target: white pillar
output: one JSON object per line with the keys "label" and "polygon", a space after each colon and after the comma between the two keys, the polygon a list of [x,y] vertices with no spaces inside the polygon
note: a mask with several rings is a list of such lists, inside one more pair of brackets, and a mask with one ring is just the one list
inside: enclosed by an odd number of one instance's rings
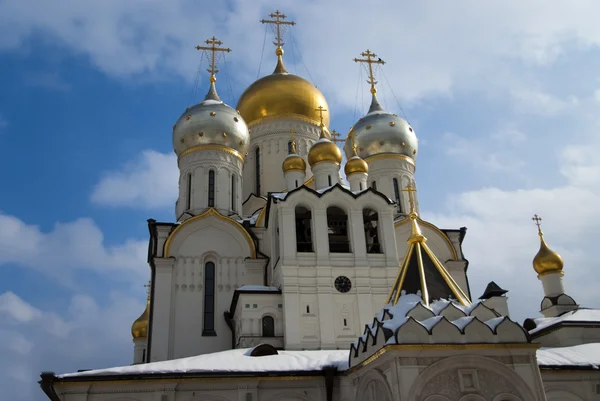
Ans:
{"label": "white pillar", "polygon": [[134,345],[134,364],[138,364],[145,363],[146,361],[146,356],[147,338],[145,337],[139,337],[141,338],[137,338],[133,339]]}
{"label": "white pillar", "polygon": [[356,192],[361,191],[367,189],[368,184],[367,183],[368,174],[366,173],[361,173],[357,172],[347,176],[350,185],[351,191]]}
{"label": "white pillar", "polygon": [[564,289],[562,277],[563,277],[563,272],[554,272],[552,273],[547,273],[538,277],[542,282],[543,287],[545,296],[549,297],[553,297],[564,293]]}

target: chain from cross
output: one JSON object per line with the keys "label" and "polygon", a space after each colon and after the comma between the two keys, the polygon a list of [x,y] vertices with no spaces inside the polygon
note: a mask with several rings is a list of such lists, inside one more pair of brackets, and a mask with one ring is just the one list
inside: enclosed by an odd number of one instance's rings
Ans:
{"label": "chain from cross", "polygon": [[320,127],[323,128],[324,128],[323,117],[323,112],[327,111],[321,104],[319,107],[314,110],[317,111],[318,111],[320,116]]}
{"label": "chain from cross", "polygon": [[264,24],[272,24],[276,25],[276,42],[272,43],[279,48],[286,44],[282,40],[281,29],[281,25],[291,25],[291,26],[295,25],[295,21],[284,21],[282,20],[288,17],[277,10],[273,13],[268,15],[275,20],[268,20],[262,19],[260,22]]}
{"label": "chain from cross", "polygon": [[332,142],[336,143],[341,143],[345,142],[346,138],[342,138],[340,139],[341,134],[335,130],[332,130],[331,133],[331,137]]}
{"label": "chain from cross", "polygon": [[415,192],[416,193],[417,192],[415,188],[410,184],[409,184],[401,191],[407,193],[408,193],[409,202],[410,206],[410,211],[412,214],[415,210],[414,199],[413,197]]}
{"label": "chain from cross", "polygon": [[532,216],[532,219],[535,223],[538,229],[538,232],[541,233],[541,224],[542,218],[535,214],[533,218]]}
{"label": "chain from cross", "polygon": [[223,44],[223,42],[218,40],[214,36],[204,42],[211,46],[199,46],[201,45],[195,46],[197,50],[211,51],[211,61],[210,68],[206,70],[211,74],[210,78],[211,82],[215,82],[216,80],[215,74],[220,71],[216,67],[216,52],[229,52],[232,50],[228,48],[222,48],[216,47]]}
{"label": "chain from cross", "polygon": [[374,80],[373,64],[386,64],[381,58],[374,59],[378,56],[367,49],[366,51],[361,53],[361,56],[366,57],[365,59],[354,58],[354,62],[364,63],[368,63],[369,77],[367,81],[371,86],[371,93],[375,95],[376,91],[375,85],[378,83]]}

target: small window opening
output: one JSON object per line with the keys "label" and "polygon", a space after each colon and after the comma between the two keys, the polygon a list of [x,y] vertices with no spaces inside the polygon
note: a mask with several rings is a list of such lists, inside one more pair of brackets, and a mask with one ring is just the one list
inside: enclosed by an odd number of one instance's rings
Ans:
{"label": "small window opening", "polygon": [[379,240],[378,219],[378,213],[372,209],[365,208],[363,211],[363,222],[365,234],[365,239],[366,243],[367,253],[382,253],[381,245]]}
{"label": "small window opening", "polygon": [[236,212],[236,179],[235,175],[232,175],[231,180],[231,210],[235,212]]}
{"label": "small window opening", "polygon": [[347,325],[347,319],[344,318],[343,321],[344,326],[346,327]]}
{"label": "small window opening", "polygon": [[396,201],[399,213],[403,213],[402,212],[400,197],[399,184],[397,179],[395,177],[393,180],[394,191],[395,201]]}
{"label": "small window opening", "polygon": [[313,252],[312,236],[311,219],[312,218],[310,210],[302,206],[297,206],[295,210],[296,237],[297,247],[297,252]]}
{"label": "small window opening", "polygon": [[254,195],[260,196],[261,192],[260,167],[260,150],[258,146],[255,151],[255,170],[256,194]]}
{"label": "small window opening", "polygon": [[376,181],[373,181],[371,186],[373,186],[371,187],[375,190],[377,190],[377,186]]}
{"label": "small window opening", "polygon": [[295,180],[295,186],[296,188],[300,185],[298,185],[298,180]]}
{"label": "small window opening", "polygon": [[310,307],[308,304],[306,307],[306,313],[309,314],[310,312]]}
{"label": "small window opening", "polygon": [[189,173],[187,175],[187,200],[186,209],[189,210],[191,209],[192,186],[192,175],[193,174]]}
{"label": "small window opening", "polygon": [[143,349],[142,362],[143,363],[147,362],[146,361],[146,349]]}
{"label": "small window opening", "polygon": [[332,186],[332,180],[330,175],[328,175],[328,185],[331,186]]}
{"label": "small window opening", "polygon": [[208,206],[210,207],[214,207],[215,203],[215,174],[214,170],[210,170],[209,173],[209,177],[208,198]]}
{"label": "small window opening", "polygon": [[348,222],[348,216],[342,209],[332,206],[327,209],[327,219],[328,229],[329,249],[331,253],[346,253],[350,252],[350,245],[347,228]]}
{"label": "small window opening", "polygon": [[275,335],[274,322],[274,318],[270,316],[264,316],[262,319],[262,336],[265,337],[274,337]]}
{"label": "small window opening", "polygon": [[359,184],[359,190],[363,190],[363,185],[361,181]]}

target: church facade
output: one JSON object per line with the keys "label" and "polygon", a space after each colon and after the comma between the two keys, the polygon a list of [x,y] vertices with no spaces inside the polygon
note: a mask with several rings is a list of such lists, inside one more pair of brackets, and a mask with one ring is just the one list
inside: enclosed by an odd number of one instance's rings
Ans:
{"label": "church facade", "polygon": [[378,400],[459,401],[600,400],[600,311],[580,307],[562,286],[563,260],[547,246],[540,228],[540,249],[533,263],[545,291],[540,310],[545,317],[526,320],[522,325],[511,320],[505,291],[493,282],[477,301],[470,290],[462,244],[467,229],[442,229],[420,218],[414,173],[419,148],[416,133],[406,120],[384,109],[378,101],[373,66],[384,62],[368,50],[355,60],[368,67],[372,100],[369,112],[355,123],[344,140],[329,128],[329,107],[323,95],[311,82],[285,71],[280,27],[292,24],[278,11],[262,22],[276,26],[276,70],[248,86],[234,109],[221,101],[216,90],[216,54],[229,50],[213,37],[197,48],[211,55],[210,84],[205,100],[185,110],[173,127],[173,148],[178,157],[179,193],[175,208],[175,222],[148,221],[150,236],[148,258],[152,278],[145,312],[133,324],[133,365],[59,375],[43,372],[40,385],[51,401],[196,400],[230,401],[311,400]]}

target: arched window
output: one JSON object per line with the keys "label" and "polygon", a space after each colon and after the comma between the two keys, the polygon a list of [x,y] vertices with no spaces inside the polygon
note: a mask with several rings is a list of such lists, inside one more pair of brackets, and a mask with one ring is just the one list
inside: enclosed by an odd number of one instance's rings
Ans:
{"label": "arched window", "polygon": [[331,186],[332,186],[332,180],[331,175],[328,175],[328,185]]}
{"label": "arched window", "polygon": [[332,206],[327,209],[328,238],[329,240],[329,249],[331,253],[346,253],[350,252],[350,244],[348,234],[348,218],[346,213],[338,207]]}
{"label": "arched window", "polygon": [[275,337],[274,318],[270,316],[264,316],[262,319],[262,336],[265,337]]}
{"label": "arched window", "polygon": [[210,170],[209,173],[208,197],[208,207],[214,207],[215,203],[215,174],[214,170]]}
{"label": "arched window", "polygon": [[296,237],[297,247],[297,252],[313,252],[312,238],[311,217],[311,211],[305,207],[301,206],[297,206],[295,210]]}
{"label": "arched window", "polygon": [[255,150],[255,171],[256,177],[255,175],[256,185],[256,194],[254,195],[260,196],[261,191],[260,170],[260,150],[258,146]]}
{"label": "arched window", "polygon": [[212,262],[206,262],[204,270],[204,306],[203,329],[202,335],[207,336],[214,336],[216,335],[214,323],[215,297],[215,264]]}
{"label": "arched window", "polygon": [[231,210],[235,212],[236,210],[236,178],[234,174],[232,174],[231,181]]}
{"label": "arched window", "polygon": [[189,210],[191,209],[192,188],[192,174],[191,172],[187,174],[187,200],[186,209]]}
{"label": "arched window", "polygon": [[397,204],[399,213],[402,213],[402,210],[400,196],[399,184],[397,178],[393,178],[393,183],[395,200]]}
{"label": "arched window", "polygon": [[377,190],[377,188],[376,181],[373,181],[371,186],[373,186],[371,187],[375,190]]}
{"label": "arched window", "polygon": [[288,141],[288,154],[292,154],[292,141]]}
{"label": "arched window", "polygon": [[378,213],[372,209],[365,208],[363,211],[363,220],[365,235],[367,253],[382,253],[381,245],[379,241],[378,218]]}

